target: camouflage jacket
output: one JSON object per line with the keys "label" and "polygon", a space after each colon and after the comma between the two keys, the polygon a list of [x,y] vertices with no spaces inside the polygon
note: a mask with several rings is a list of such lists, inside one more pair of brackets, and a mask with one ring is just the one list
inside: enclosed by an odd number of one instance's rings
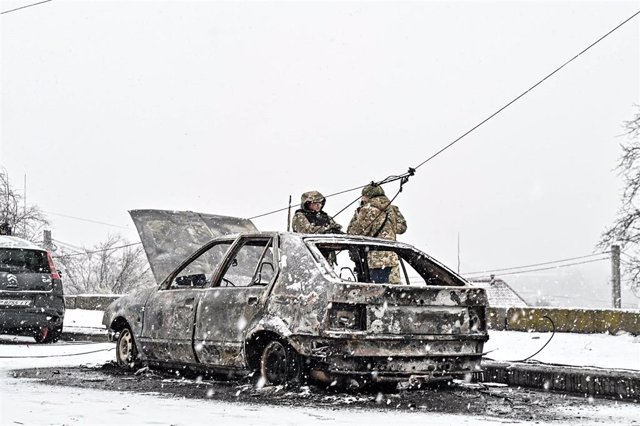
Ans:
{"label": "camouflage jacket", "polygon": [[326,212],[322,211],[316,212],[302,209],[298,209],[295,214],[292,220],[292,228],[293,232],[309,234],[321,234],[342,233],[341,226],[332,219]]}
{"label": "camouflage jacket", "polygon": [[309,234],[317,234],[342,233],[341,229],[341,225],[337,224],[327,213],[321,210],[316,212],[308,208],[309,202],[317,202],[321,203],[323,208],[326,201],[325,197],[319,191],[309,191],[302,194],[300,208],[296,211],[292,221],[292,228],[294,232]]}
{"label": "camouflage jacket", "polygon": [[[347,229],[348,234],[368,236],[373,237],[392,240],[396,240],[396,235],[404,233],[407,228],[406,220],[400,212],[397,206],[391,205],[389,199],[383,195],[369,198],[369,201],[357,209]],[[378,268],[393,267],[398,264],[397,254],[390,252],[377,251],[370,253],[368,263],[370,268]]]}

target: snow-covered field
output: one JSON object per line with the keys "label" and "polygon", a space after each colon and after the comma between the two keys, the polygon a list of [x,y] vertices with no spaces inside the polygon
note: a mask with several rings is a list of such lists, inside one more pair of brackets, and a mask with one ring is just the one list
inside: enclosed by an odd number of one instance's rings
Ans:
{"label": "snow-covered field", "polygon": [[[417,412],[371,411],[343,408],[338,409],[286,407],[172,398],[156,394],[142,394],[63,387],[53,387],[39,384],[31,380],[12,377],[10,370],[24,368],[99,365],[114,359],[114,343],[90,343],[34,345],[31,339],[2,336],[0,343],[0,424],[42,424],[67,425],[76,424],[189,425],[212,424],[261,425],[293,425],[306,424],[365,425],[393,423],[407,425],[492,425],[504,423],[497,418]],[[559,364],[588,365],[596,367],[640,370],[640,338],[631,336],[586,335],[556,334],[550,344],[534,359]],[[544,345],[551,333],[492,332],[487,349],[491,358],[498,360],[518,360],[530,355]],[[608,403],[587,405],[576,413],[576,424],[640,424],[640,405]],[[95,311],[68,310],[64,328],[99,329],[102,313]],[[534,420],[515,422],[522,425],[539,423]],[[569,406],[568,411],[577,409]]]}

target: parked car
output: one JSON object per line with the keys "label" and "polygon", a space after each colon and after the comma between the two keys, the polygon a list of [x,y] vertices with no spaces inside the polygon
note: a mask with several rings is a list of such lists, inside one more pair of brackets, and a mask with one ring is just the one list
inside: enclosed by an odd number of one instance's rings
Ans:
{"label": "parked car", "polygon": [[[394,241],[346,235],[310,235],[276,232],[258,232],[249,220],[185,212],[143,210],[131,212],[159,286],[138,291],[114,301],[105,311],[103,322],[117,342],[116,359],[122,368],[136,368],[142,364],[204,368],[213,372],[239,375],[255,373],[266,384],[276,385],[296,382],[309,377],[327,383],[426,382],[479,372],[484,343],[488,338],[485,320],[486,295],[484,289],[474,287],[442,264],[410,245]],[[366,257],[378,250],[395,252],[400,260],[401,284],[371,283]]]}
{"label": "parked car", "polygon": [[26,240],[13,236],[0,236],[0,333],[9,334],[31,336],[39,343],[49,343],[57,341],[62,333],[65,310],[62,282],[59,273],[56,269],[50,253]]}

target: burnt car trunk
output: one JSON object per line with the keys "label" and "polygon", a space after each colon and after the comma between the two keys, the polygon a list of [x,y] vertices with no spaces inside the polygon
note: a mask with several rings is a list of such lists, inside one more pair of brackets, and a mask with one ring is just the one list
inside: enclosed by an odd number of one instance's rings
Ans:
{"label": "burnt car trunk", "polygon": [[483,289],[464,287],[415,287],[364,285],[335,285],[324,319],[324,329],[320,334],[328,340],[312,342],[311,357],[319,361],[319,369],[330,375],[360,376],[372,381],[391,381],[404,379],[428,381],[452,377],[480,370],[480,363],[484,343],[488,338],[486,331],[485,316],[486,296]]}

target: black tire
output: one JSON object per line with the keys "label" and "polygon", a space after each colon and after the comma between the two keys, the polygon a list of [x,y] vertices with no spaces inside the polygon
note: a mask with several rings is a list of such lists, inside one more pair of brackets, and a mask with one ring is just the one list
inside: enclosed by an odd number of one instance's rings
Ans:
{"label": "black tire", "polygon": [[304,371],[304,358],[298,354],[286,343],[279,340],[271,340],[263,349],[260,360],[260,376],[263,382],[264,386],[291,385],[299,385],[303,380],[305,376]]}
{"label": "black tire", "polygon": [[116,347],[116,358],[118,366],[126,370],[131,370],[137,368],[139,365],[137,347],[131,330],[129,326],[127,326],[121,330],[118,337]]}
{"label": "black tire", "polygon": [[33,336],[37,344],[38,343],[42,343],[44,344],[53,343],[59,340],[61,336],[62,332],[62,327],[52,328],[48,326],[44,326],[35,332]]}

